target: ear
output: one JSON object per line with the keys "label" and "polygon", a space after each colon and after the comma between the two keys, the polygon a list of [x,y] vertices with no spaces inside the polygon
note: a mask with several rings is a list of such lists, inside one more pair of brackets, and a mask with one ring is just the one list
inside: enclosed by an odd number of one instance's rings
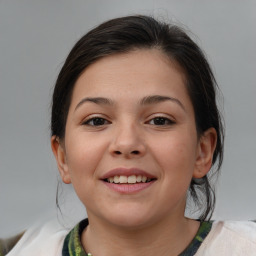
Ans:
{"label": "ear", "polygon": [[66,158],[65,148],[64,147],[60,141],[60,140],[58,137],[54,136],[52,136],[51,141],[51,147],[57,163],[58,169],[60,173],[62,180],[64,183],[69,184],[71,183],[71,179],[67,163]]}
{"label": "ear", "polygon": [[217,134],[215,129],[214,128],[210,128],[204,132],[201,136],[198,145],[198,149],[196,163],[195,169],[193,174],[193,178],[197,178],[198,179],[204,177],[209,171],[212,165],[212,161],[214,152],[216,147],[217,139]]}

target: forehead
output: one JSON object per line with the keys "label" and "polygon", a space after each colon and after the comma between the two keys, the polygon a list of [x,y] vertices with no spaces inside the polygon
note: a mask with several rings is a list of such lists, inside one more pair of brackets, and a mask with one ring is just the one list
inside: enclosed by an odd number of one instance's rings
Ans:
{"label": "forehead", "polygon": [[168,58],[160,51],[156,49],[146,49],[144,50],[135,50],[127,53],[111,55],[103,58],[86,68],[77,81],[74,88],[72,103],[76,102],[83,97],[106,96],[110,98],[125,99],[130,96],[134,98],[138,97],[145,93],[154,94],[171,94],[184,95],[188,96],[185,84],[186,80],[184,73],[178,64]]}

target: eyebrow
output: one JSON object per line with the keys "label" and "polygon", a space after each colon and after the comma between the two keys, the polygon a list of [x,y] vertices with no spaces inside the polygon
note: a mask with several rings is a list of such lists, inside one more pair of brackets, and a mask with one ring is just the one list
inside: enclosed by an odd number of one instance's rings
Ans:
{"label": "eyebrow", "polygon": [[167,101],[171,101],[177,104],[185,111],[186,111],[184,106],[181,102],[181,101],[176,98],[171,97],[167,96],[155,95],[149,95],[151,96],[147,96],[143,98],[140,102],[141,105],[148,105],[152,104],[159,103]]}
{"label": "eyebrow", "polygon": [[[141,99],[140,104],[141,105],[148,105],[155,104],[167,101],[171,101],[177,104],[185,111],[186,111],[184,105],[176,98],[171,97],[167,96],[155,95],[149,95],[151,96],[147,96]],[[101,105],[110,105],[108,106],[114,105],[114,102],[111,100],[107,98],[101,97],[87,97],[85,98],[84,98],[79,102],[75,108],[75,110],[78,108],[83,104],[87,102],[90,102]]]}
{"label": "eyebrow", "polygon": [[80,107],[80,106],[86,102],[90,102],[101,105],[114,105],[113,101],[112,101],[109,99],[102,97],[87,97],[85,98],[84,98],[79,102],[75,108],[75,110]]}

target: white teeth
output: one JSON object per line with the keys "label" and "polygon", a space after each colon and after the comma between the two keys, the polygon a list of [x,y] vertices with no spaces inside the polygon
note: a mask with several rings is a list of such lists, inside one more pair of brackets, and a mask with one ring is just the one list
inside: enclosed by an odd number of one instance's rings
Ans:
{"label": "white teeth", "polygon": [[120,176],[116,175],[116,176],[108,178],[107,181],[110,183],[114,183],[119,184],[117,183],[124,184],[133,184],[143,182],[143,183],[148,182],[150,182],[152,179],[145,177],[147,176],[137,175],[139,176],[134,175],[126,176],[122,175]]}
{"label": "white teeth", "polygon": [[147,181],[147,177],[146,176],[142,176],[142,182],[146,182]]}
{"label": "white teeth", "polygon": [[114,183],[119,183],[119,176],[114,176]]}
{"label": "white teeth", "polygon": [[[127,179],[127,176],[120,176],[119,181],[121,183],[127,183],[127,181],[129,177]],[[128,181],[128,183],[129,183],[129,182]]]}
{"label": "white teeth", "polygon": [[134,175],[130,176],[128,178],[128,183],[136,183],[136,176]]}
{"label": "white teeth", "polygon": [[141,182],[142,180],[142,176],[140,175],[139,174],[136,178],[137,183],[138,182]]}

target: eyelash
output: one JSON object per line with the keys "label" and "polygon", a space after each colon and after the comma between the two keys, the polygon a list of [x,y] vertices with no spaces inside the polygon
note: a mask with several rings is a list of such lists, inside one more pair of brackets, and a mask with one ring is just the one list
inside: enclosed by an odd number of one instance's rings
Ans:
{"label": "eyelash", "polygon": [[[158,116],[151,119],[147,122],[147,124],[159,126],[167,126],[175,124],[176,123],[172,120],[168,118],[160,116]],[[100,117],[93,117],[83,122],[82,125],[93,126],[94,126],[98,127],[106,125],[112,123],[110,122],[104,118]],[[154,123],[151,122],[153,121]],[[158,121],[158,125],[157,123]]]}
{"label": "eyelash", "polygon": [[[147,123],[151,125],[162,126],[169,126],[174,124],[176,123],[172,120],[168,118],[161,116],[157,116],[153,118],[148,121]],[[159,123],[157,124],[154,123],[153,125],[151,122],[154,121],[160,122],[160,125]]]}
{"label": "eyelash", "polygon": [[[108,124],[110,124],[110,122],[104,118],[100,117],[93,117],[83,122],[82,125],[95,126],[97,127],[102,126]],[[105,123],[102,123],[103,122]]]}

